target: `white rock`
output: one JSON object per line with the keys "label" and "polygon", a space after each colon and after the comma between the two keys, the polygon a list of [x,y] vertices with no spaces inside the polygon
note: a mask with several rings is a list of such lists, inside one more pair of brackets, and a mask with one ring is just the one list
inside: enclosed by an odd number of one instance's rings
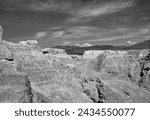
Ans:
{"label": "white rock", "polygon": [[91,59],[96,57],[101,54],[110,55],[124,55],[129,53],[125,51],[119,51],[105,50],[88,50],[90,51],[85,51],[83,55],[83,59]]}
{"label": "white rock", "polygon": [[21,41],[17,44],[19,45],[24,46],[34,46],[38,45],[38,42],[35,40],[28,40],[26,41]]}
{"label": "white rock", "polygon": [[91,59],[96,57],[101,54],[104,54],[105,51],[101,50],[88,50],[90,51],[85,51],[83,55],[83,59]]}
{"label": "white rock", "polygon": [[29,46],[26,41],[21,41],[17,44],[20,46]]}
{"label": "white rock", "polygon": [[26,40],[27,44],[32,45],[30,46],[34,46],[38,45],[38,44],[37,40],[27,40],[27,42]]}

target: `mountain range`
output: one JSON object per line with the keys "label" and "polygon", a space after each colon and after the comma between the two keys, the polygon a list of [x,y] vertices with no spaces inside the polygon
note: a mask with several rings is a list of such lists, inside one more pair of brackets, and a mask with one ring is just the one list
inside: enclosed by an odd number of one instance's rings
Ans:
{"label": "mountain range", "polygon": [[86,47],[72,46],[66,45],[68,46],[56,46],[55,48],[63,49],[65,50],[67,54],[72,54],[83,55],[84,52],[88,50],[139,50],[146,49],[150,49],[150,40],[145,40],[147,41],[140,42],[136,44],[128,46],[124,45],[120,46],[104,45],[97,45]]}

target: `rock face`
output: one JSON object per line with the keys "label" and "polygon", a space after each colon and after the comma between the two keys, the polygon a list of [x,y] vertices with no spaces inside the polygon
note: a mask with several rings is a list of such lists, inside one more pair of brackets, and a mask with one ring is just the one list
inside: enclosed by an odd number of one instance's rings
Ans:
{"label": "rock face", "polygon": [[[141,53],[143,53],[143,50],[137,57],[137,52],[132,51],[128,52],[123,52],[122,54],[122,51],[118,52],[114,51],[110,53],[106,52],[105,53],[101,51],[96,53],[101,53],[94,58],[89,56],[87,62],[85,62],[85,66],[84,70],[86,71],[88,70],[95,71],[95,74],[97,74],[102,78],[104,91],[103,93],[105,97],[103,98],[105,98],[104,102],[149,102],[149,83],[150,79],[149,70],[149,63],[150,59],[148,58],[149,54],[143,56],[145,56],[145,57],[141,59]],[[96,93],[93,93],[93,88],[90,92],[87,93],[91,93],[90,96],[94,95]],[[88,75],[92,72],[87,72]],[[127,88],[131,88],[132,89],[127,89]],[[138,94],[137,90],[138,91],[140,92]],[[149,53],[150,53],[150,52],[146,52]],[[142,64],[141,62],[142,59]]]}
{"label": "rock face", "polygon": [[13,55],[11,51],[2,43],[4,42],[1,42],[0,45],[0,60],[4,59],[11,60],[9,61],[13,60]]}
{"label": "rock face", "polygon": [[141,79],[139,81],[139,86],[142,87],[143,87],[149,90],[150,92],[150,51],[140,62],[141,72],[140,73]]}
{"label": "rock face", "polygon": [[21,102],[32,102],[31,97],[32,97],[31,94],[31,85],[27,75],[26,75],[19,73],[16,72],[12,73],[8,72],[10,73],[6,72],[8,73],[0,73],[0,102],[4,102],[11,103],[9,102],[13,103],[12,102],[16,103]]}
{"label": "rock face", "polygon": [[[41,95],[41,97],[45,96],[45,100],[42,101],[44,102],[92,102],[92,100],[88,98],[88,97],[83,91],[81,86],[79,82],[80,80],[77,75],[80,74],[75,72],[77,71],[73,68],[67,67],[63,65],[60,63],[58,58],[50,56],[50,58],[47,58],[43,56],[43,58],[35,58],[29,59],[31,58],[25,59],[20,63],[22,64],[21,71],[23,71],[29,75],[30,80],[32,84],[32,89],[37,93]],[[35,102],[39,102],[41,101],[41,99],[38,101],[38,98],[36,94],[34,98]]]}
{"label": "rock face", "polygon": [[3,42],[2,38],[3,30],[2,26],[0,24],[0,60],[5,59],[12,60],[13,59],[13,55],[11,51],[7,48]]}
{"label": "rock face", "polygon": [[2,42],[2,38],[3,30],[2,26],[0,24],[0,44]]}
{"label": "rock face", "polygon": [[132,68],[133,66],[134,68],[134,62],[135,64],[134,60],[135,60],[134,56],[132,59],[132,56],[119,54],[117,55],[108,55],[104,61],[103,62],[101,66],[101,70],[107,72],[117,74],[122,74],[120,73],[125,74],[127,74],[127,76],[130,72]]}
{"label": "rock face", "polygon": [[104,51],[86,51],[83,56],[67,55],[64,50],[59,49],[49,48],[42,49],[38,46],[38,42],[34,40],[22,41],[18,43],[13,43],[2,40],[0,43],[0,102],[17,102],[40,103],[81,103],[119,103],[123,102],[127,103],[134,102],[132,103],[146,102],[150,102],[150,51],[143,52],[127,51],[112,51],[108,50]]}

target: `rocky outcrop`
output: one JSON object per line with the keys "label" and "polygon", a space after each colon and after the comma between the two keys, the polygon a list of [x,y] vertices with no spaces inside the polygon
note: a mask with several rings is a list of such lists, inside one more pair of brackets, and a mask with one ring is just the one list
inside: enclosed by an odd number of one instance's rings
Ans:
{"label": "rocky outcrop", "polygon": [[141,59],[147,56],[150,52],[150,50],[141,50],[139,53],[139,59]]}
{"label": "rocky outcrop", "polygon": [[[124,52],[115,52],[115,51],[110,54],[103,54],[103,53],[94,58],[90,58],[89,60],[86,60],[87,62],[80,63],[83,64],[83,68],[81,68],[83,74],[83,71],[86,71],[86,74],[90,76],[100,76],[97,78],[101,78],[102,83],[100,88],[102,89],[103,88],[102,92],[103,98],[103,102],[131,102],[150,102],[149,100],[150,96],[149,89],[149,70],[148,57],[144,57],[147,61],[148,62],[144,62],[143,73],[142,71],[143,77],[141,77],[141,72],[142,68],[139,61],[138,53],[136,50],[136,54],[134,51]],[[85,91],[92,100],[98,102],[98,92],[96,92],[95,86],[91,81],[89,82],[85,82]],[[139,84],[140,82],[140,86],[139,88]],[[95,74],[90,74],[93,73]]]}
{"label": "rocky outcrop", "polygon": [[25,41],[21,41],[17,44],[24,46],[34,46],[38,45],[38,42],[35,40],[29,40]]}
{"label": "rocky outcrop", "polygon": [[[59,61],[57,57],[49,58],[49,59],[45,57],[44,59],[40,58],[41,59],[35,58],[29,59],[25,59],[21,62],[22,64],[22,71],[28,74],[30,78],[30,80],[32,84],[32,89],[38,93],[38,95],[42,97],[41,95],[45,96],[45,102],[92,102],[92,100],[88,98],[86,94],[84,93],[82,88],[79,82],[80,79],[75,71],[76,71],[75,68],[69,68],[63,65]],[[39,97],[35,95],[35,98],[33,99],[39,99]]]}
{"label": "rocky outcrop", "polygon": [[3,30],[2,26],[0,24],[0,44],[2,42],[2,38]]}
{"label": "rocky outcrop", "polygon": [[[109,73],[101,73],[90,71],[92,70],[86,69],[86,73],[85,71],[82,71],[82,75],[84,73],[83,77],[84,76],[88,76],[83,78],[83,82],[81,82],[85,93],[94,101],[92,102],[113,103],[137,103],[141,102],[142,103],[146,102],[150,102],[150,92],[143,88],[141,88],[134,83],[129,80],[125,80],[121,78],[119,78]],[[103,74],[106,74],[106,77],[105,75]],[[126,77],[125,79],[127,79]]]}
{"label": "rocky outcrop", "polygon": [[131,69],[134,65],[134,60],[136,59],[131,57],[133,56],[130,57],[129,55],[123,55],[117,54],[119,55],[108,55],[104,61],[103,62],[101,66],[101,70],[107,72],[116,74],[120,74],[120,73],[128,75],[128,72],[129,74]]}
{"label": "rocky outcrop", "polygon": [[88,103],[94,102],[95,103],[126,102],[124,103],[135,102],[150,102],[150,62],[149,51],[144,52],[134,51],[113,51],[109,50],[97,51],[86,51],[83,56],[67,55],[65,51],[60,49],[50,48],[41,49],[38,45],[37,41],[34,40],[22,41],[18,43],[13,43],[2,40],[0,43],[0,102],[10,102],[47,103],[79,103],[79,102],[83,103],[87,102]]}
{"label": "rocky outcrop", "polygon": [[142,88],[140,88],[136,85],[131,83],[132,82],[126,81],[124,81],[120,79],[113,79],[115,80],[110,80],[105,83],[104,88],[105,100],[106,103],[146,103],[144,102],[149,103],[150,101],[150,93],[146,90]]}
{"label": "rocky outcrop", "polygon": [[12,43],[7,41],[3,41],[4,44],[11,52],[15,53],[19,53],[19,52],[21,53],[24,52],[22,53],[27,52],[37,51],[42,53],[42,51],[40,47],[38,46],[38,42],[35,40],[28,40],[26,41],[21,41],[18,43]]}
{"label": "rocky outcrop", "polygon": [[91,59],[97,57],[97,56],[102,54],[107,55],[115,55],[119,54],[120,55],[124,55],[128,53],[125,51],[119,51],[105,50],[87,50],[89,51],[85,51],[83,55],[83,59]]}
{"label": "rocky outcrop", "polygon": [[82,86],[84,90],[84,91],[87,95],[88,97],[89,95],[90,100],[91,98],[94,103],[101,103],[105,102],[104,86],[103,80],[102,82],[101,79],[95,76],[90,76],[92,77],[84,77],[82,83],[81,81],[82,85]]}
{"label": "rocky outcrop", "polygon": [[0,60],[5,59],[12,61],[13,59],[13,55],[11,51],[2,43],[4,42],[0,43]]}
{"label": "rocky outcrop", "polygon": [[52,55],[58,58],[67,59],[72,59],[71,56],[67,55],[65,51],[66,50],[54,48],[45,48],[43,49],[42,50],[43,54],[48,55]]}
{"label": "rocky outcrop", "polygon": [[4,102],[11,103],[9,102],[13,103],[12,102],[16,103],[21,102],[32,102],[31,89],[31,85],[27,75],[16,72],[12,73],[12,72],[10,73],[6,73],[0,74],[0,102]]}
{"label": "rocky outcrop", "polygon": [[134,63],[134,58],[131,57],[133,56],[128,55],[128,53],[127,52],[115,51],[99,51],[102,53],[96,56],[98,57],[92,58],[94,59],[90,58],[90,60],[88,60],[87,66],[91,67],[91,69],[93,69],[97,71],[106,72],[117,74],[121,73],[121,72],[123,73],[124,72],[125,74],[126,70],[130,69],[131,66],[132,68],[131,64]]}
{"label": "rocky outcrop", "polygon": [[0,26],[0,60],[4,59],[11,60],[12,62],[13,58],[13,55],[11,51],[7,48],[3,42],[2,37],[3,29],[1,25]]}
{"label": "rocky outcrop", "polygon": [[139,86],[142,87],[143,87],[149,90],[150,92],[150,51],[144,58],[140,60],[140,64],[141,70],[140,75],[141,77],[139,81]]}
{"label": "rocky outcrop", "polygon": [[93,50],[89,50],[91,51],[85,51],[83,55],[83,59],[91,59],[96,57],[101,54],[106,54],[105,51]]}

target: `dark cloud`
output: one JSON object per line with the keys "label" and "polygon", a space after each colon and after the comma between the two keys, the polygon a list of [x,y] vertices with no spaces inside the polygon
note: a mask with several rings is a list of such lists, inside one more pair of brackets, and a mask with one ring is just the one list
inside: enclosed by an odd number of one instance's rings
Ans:
{"label": "dark cloud", "polygon": [[142,40],[149,39],[150,29],[150,0],[0,0],[0,23],[4,28],[6,32],[4,34],[5,39],[13,40],[17,41],[27,39],[38,39],[43,46],[50,47],[46,45],[52,46],[66,43],[77,44],[89,43],[96,44],[105,43],[101,41],[105,41],[107,43],[116,43],[114,41],[118,41],[118,43],[125,43],[125,45],[127,41],[136,41]]}

